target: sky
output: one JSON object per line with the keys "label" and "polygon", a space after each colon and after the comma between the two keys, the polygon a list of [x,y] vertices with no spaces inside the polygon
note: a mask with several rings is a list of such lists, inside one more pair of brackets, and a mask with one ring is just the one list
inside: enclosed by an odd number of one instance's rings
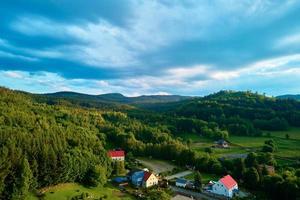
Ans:
{"label": "sky", "polygon": [[47,93],[61,91],[72,91],[90,94],[119,93],[130,96],[157,94],[165,95],[173,94],[201,96],[222,90],[249,90],[273,96],[284,94],[300,94],[300,1],[293,0],[172,0],[70,0],[11,0],[0,2],[0,86],[36,93]]}

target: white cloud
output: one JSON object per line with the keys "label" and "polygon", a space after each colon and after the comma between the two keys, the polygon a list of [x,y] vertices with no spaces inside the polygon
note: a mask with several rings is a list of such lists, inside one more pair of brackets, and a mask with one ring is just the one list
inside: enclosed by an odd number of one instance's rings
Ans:
{"label": "white cloud", "polygon": [[4,51],[0,50],[0,57],[4,57],[8,58],[19,59],[27,61],[38,61],[39,59],[33,57],[25,56],[17,54]]}
{"label": "white cloud", "polygon": [[21,73],[23,72],[13,71],[5,71],[4,74],[9,77],[14,78],[18,78],[18,79],[23,77]]}
{"label": "white cloud", "polygon": [[295,33],[297,34],[293,34],[291,35],[285,36],[282,38],[281,38],[275,43],[274,48],[279,49],[285,47],[299,47],[300,43],[300,33]]}

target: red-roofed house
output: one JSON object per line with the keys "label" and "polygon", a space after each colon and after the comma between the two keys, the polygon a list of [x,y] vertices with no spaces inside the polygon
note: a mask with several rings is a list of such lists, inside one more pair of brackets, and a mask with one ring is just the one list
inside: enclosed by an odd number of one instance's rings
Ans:
{"label": "red-roofed house", "polygon": [[212,191],[210,192],[217,194],[225,196],[231,198],[233,197],[234,193],[238,191],[238,185],[236,181],[229,175],[226,175],[217,182],[214,183],[212,187]]}
{"label": "red-roofed house", "polygon": [[110,150],[112,151],[108,151],[108,156],[114,161],[124,161],[125,157],[125,152],[122,150]]}
{"label": "red-roofed house", "polygon": [[147,188],[158,184],[158,179],[153,173],[145,171],[144,173],[143,182],[143,186]]}

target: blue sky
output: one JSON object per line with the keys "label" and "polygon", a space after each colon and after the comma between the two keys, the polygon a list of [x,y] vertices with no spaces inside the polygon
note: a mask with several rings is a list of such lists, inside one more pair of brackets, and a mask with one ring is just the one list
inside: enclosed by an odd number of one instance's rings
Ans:
{"label": "blue sky", "polygon": [[250,90],[271,95],[300,93],[300,2],[295,0],[286,1],[280,0],[191,0],[184,1],[178,0],[145,1],[139,0],[104,0],[100,1],[70,0],[11,0],[0,2],[0,85],[11,88],[39,93],[62,91],[73,91],[92,94],[119,92],[129,96],[135,96],[143,94],[165,94],[204,95],[221,90]]}

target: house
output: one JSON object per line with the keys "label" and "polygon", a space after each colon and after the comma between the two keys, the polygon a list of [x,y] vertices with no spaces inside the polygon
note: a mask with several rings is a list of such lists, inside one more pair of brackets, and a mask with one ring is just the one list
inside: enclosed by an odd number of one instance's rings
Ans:
{"label": "house", "polygon": [[153,173],[145,171],[144,173],[143,182],[143,187],[147,188],[158,184],[158,179]]}
{"label": "house", "polygon": [[177,178],[176,181],[175,185],[178,187],[182,187],[185,188],[188,182],[188,180],[181,178]]}
{"label": "house", "polygon": [[222,177],[218,182],[214,182],[210,191],[211,192],[215,194],[222,195],[227,197],[232,198],[235,193],[238,192],[238,185],[236,181],[229,175]]}
{"label": "house", "polygon": [[130,180],[132,184],[138,187],[140,186],[147,187],[145,188],[150,187],[158,184],[158,178],[152,173],[147,171],[139,170],[135,170],[133,171],[132,171],[127,175],[129,180]]}
{"label": "house", "polygon": [[229,147],[228,142],[223,139],[221,139],[215,142],[216,145],[213,147],[222,148],[228,148]]}
{"label": "house", "polygon": [[108,156],[114,161],[124,161],[125,159],[125,151],[121,150],[112,150],[108,151]]}

